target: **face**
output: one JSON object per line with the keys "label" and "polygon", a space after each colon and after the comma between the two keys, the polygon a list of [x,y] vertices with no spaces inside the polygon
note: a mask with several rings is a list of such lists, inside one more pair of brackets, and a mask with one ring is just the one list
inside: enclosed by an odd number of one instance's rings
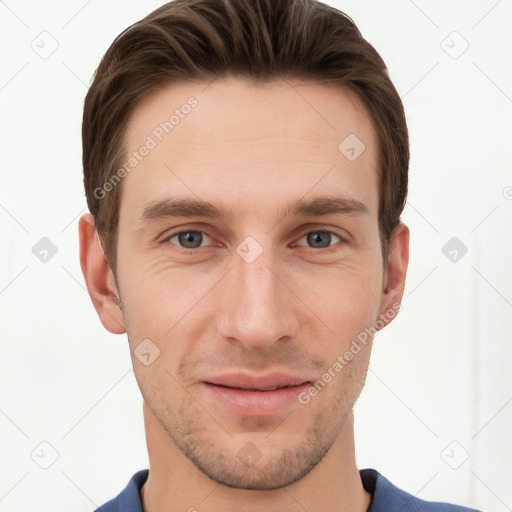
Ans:
{"label": "face", "polygon": [[[391,307],[378,232],[378,143],[368,113],[355,95],[343,89],[308,83],[278,81],[257,86],[232,77],[210,83],[174,84],[144,99],[132,114],[126,135],[128,155],[146,153],[122,182],[117,258],[117,282],[136,378],[147,406],[183,454],[208,476],[227,486],[249,489],[273,489],[295,482],[316,466],[339,436],[365,381],[372,339],[360,335]],[[172,127],[161,125],[178,108]]]}

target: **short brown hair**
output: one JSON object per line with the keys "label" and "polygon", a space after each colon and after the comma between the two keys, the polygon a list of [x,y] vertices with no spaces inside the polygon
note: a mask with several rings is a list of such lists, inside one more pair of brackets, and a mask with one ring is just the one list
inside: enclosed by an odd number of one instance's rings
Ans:
{"label": "short brown hair", "polygon": [[281,78],[294,78],[332,83],[347,87],[357,94],[370,112],[379,140],[379,228],[383,255],[387,258],[391,236],[404,206],[406,197],[409,159],[408,132],[402,102],[390,79],[384,62],[372,45],[365,40],[351,19],[342,12],[315,0],[175,0],[164,5],[127,29],[116,38],[102,59],[85,99],[82,131],[84,180],[87,202],[110,265],[115,273],[121,185],[109,188],[107,195],[103,187],[115,174],[125,158],[124,133],[127,122],[136,104],[151,92],[173,82],[192,80],[209,80],[228,75],[263,82]]}

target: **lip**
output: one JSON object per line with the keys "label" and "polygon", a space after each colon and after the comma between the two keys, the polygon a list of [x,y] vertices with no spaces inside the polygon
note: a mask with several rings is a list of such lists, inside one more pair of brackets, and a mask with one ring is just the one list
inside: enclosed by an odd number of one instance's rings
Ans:
{"label": "lip", "polygon": [[205,379],[205,382],[225,387],[265,391],[276,387],[295,386],[305,383],[306,379],[284,373],[275,373],[259,376],[242,373],[234,373]]}
{"label": "lip", "polygon": [[307,389],[311,384],[303,378],[282,373],[275,373],[262,376],[254,376],[242,373],[237,373],[209,378],[202,383],[206,395],[226,410],[239,416],[271,416],[290,406],[298,401],[298,395]]}

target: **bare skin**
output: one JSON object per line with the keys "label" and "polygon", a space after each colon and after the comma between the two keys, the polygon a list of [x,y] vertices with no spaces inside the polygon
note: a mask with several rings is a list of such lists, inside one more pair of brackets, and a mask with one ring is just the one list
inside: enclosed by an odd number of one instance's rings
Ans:
{"label": "bare skin", "polygon": [[[198,102],[122,181],[116,281],[100,247],[92,216],[86,214],[80,219],[81,265],[92,300],[104,327],[114,333],[128,333],[135,374],[144,399],[144,415],[150,466],[149,477],[141,492],[145,512],[168,510],[229,511],[366,511],[371,497],[363,488],[355,460],[352,408],[364,384],[372,345],[371,336],[338,372],[332,366],[362,332],[380,320],[379,328],[388,323],[401,300],[408,262],[409,229],[401,223],[394,231],[388,261],[383,261],[378,228],[378,143],[368,112],[354,94],[346,90],[313,83],[279,81],[257,86],[232,77],[210,83],[176,83],[142,100],[131,116],[126,136],[128,154],[140,148],[163,120],[193,96]],[[314,384],[330,370],[330,381],[306,403],[296,400],[270,413],[236,413],[204,383],[237,371],[254,378],[278,371]],[[152,208],[158,202],[178,198],[205,201],[234,214],[226,217],[168,215],[169,207]],[[283,207],[294,200],[308,201],[321,197],[344,199],[344,210],[316,215],[311,211],[298,215],[284,215]],[[364,151],[352,162],[337,147],[351,133],[366,145]],[[159,356],[146,366],[134,355],[143,340]],[[258,257],[249,262],[241,256],[240,246]]]}

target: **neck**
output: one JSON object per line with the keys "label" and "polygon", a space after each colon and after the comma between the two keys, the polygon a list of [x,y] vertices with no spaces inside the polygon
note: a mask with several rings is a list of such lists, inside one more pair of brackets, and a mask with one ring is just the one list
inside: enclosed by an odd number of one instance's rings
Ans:
{"label": "neck", "polygon": [[353,413],[349,415],[336,440],[320,463],[300,480],[284,488],[266,491],[237,489],[228,487],[215,482],[199,470],[173,443],[165,430],[144,402],[144,417],[150,467],[148,478],[141,491],[142,504],[145,512],[171,511],[232,512],[243,510],[249,512],[262,512],[270,510],[277,512],[314,511],[331,512],[366,512],[372,497],[364,490],[355,461],[353,425]]}

